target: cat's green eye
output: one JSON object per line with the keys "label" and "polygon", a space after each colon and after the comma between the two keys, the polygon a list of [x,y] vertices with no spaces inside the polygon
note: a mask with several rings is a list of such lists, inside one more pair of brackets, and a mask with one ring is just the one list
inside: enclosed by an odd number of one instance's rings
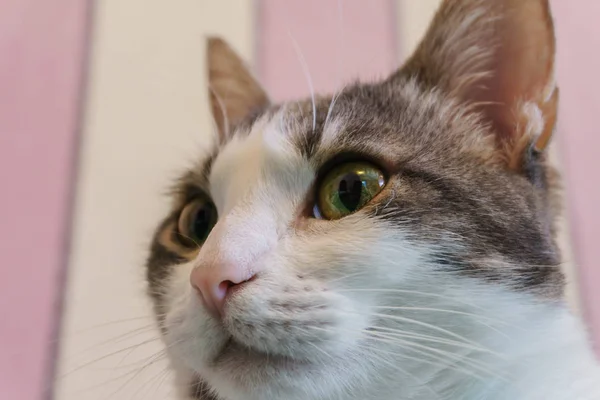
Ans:
{"label": "cat's green eye", "polygon": [[385,184],[385,177],[382,171],[372,164],[365,162],[348,162],[337,166],[327,173],[317,189],[317,199],[314,211],[315,217],[332,220],[338,219],[350,214],[362,208],[381,191]]}
{"label": "cat's green eye", "polygon": [[178,223],[178,229],[183,239],[191,240],[196,244],[200,244],[205,241],[216,223],[218,218],[217,211],[213,203],[206,199],[196,199],[185,206],[180,215]]}

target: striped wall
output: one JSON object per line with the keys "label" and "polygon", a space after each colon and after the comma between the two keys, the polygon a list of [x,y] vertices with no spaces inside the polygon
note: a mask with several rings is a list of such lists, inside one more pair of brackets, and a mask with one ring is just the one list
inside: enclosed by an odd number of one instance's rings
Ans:
{"label": "striped wall", "polygon": [[88,19],[88,2],[80,0],[61,0],[58,8],[51,2],[37,2],[33,0],[3,0],[0,4],[0,377],[0,399],[39,400],[47,390],[55,359],[56,342],[51,341],[58,327],[68,245],[77,149]]}
{"label": "striped wall", "polygon": [[[8,195],[0,196],[0,266],[4,279],[0,281],[0,312],[4,317],[0,329],[0,393],[10,399],[31,400],[170,399],[175,395],[143,292],[143,263],[149,235],[168,204],[161,194],[172,178],[207,145],[211,132],[205,81],[203,37],[208,34],[222,34],[251,64],[276,101],[308,95],[310,84],[318,91],[333,91],[354,78],[373,79],[386,75],[416,46],[439,0],[370,0],[368,8],[362,0],[225,0],[164,2],[141,0],[108,0],[96,3],[92,19],[87,19],[89,2],[68,0],[55,0],[52,7],[28,0],[5,0],[0,14],[0,182]],[[600,91],[582,91],[582,78],[592,77],[600,62],[586,51],[600,40],[600,32],[591,19],[600,12],[596,2],[579,0],[589,6],[575,9],[555,0],[559,46],[559,77],[563,90],[563,111],[556,160],[567,168],[569,213],[577,241],[575,257],[570,250],[566,223],[562,238],[568,272],[573,281],[569,295],[576,308],[580,305],[596,333],[600,333],[600,270],[593,268],[599,250],[592,241],[600,235],[599,191],[588,182],[591,170],[600,171],[594,153],[593,111],[600,106]],[[572,261],[579,261],[582,297],[579,293]],[[76,127],[82,103],[86,117],[80,130]],[[87,27],[91,27],[93,40],[84,47]],[[61,326],[60,341],[51,336]],[[85,103],[77,100],[85,87]],[[70,206],[72,187],[77,202]],[[83,86],[80,77],[85,73],[89,77]],[[65,248],[70,245],[67,268]],[[64,283],[64,308],[60,311]],[[56,366],[56,381],[50,378]],[[86,69],[86,52],[91,56]]]}

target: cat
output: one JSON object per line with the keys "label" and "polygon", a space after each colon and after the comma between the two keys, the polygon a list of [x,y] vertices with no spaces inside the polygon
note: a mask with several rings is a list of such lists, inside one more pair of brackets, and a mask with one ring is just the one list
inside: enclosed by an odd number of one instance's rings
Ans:
{"label": "cat", "polygon": [[600,399],[600,370],[582,323],[571,314],[563,298],[564,279],[555,238],[555,220],[560,212],[558,175],[549,164],[546,149],[557,119],[558,89],[555,80],[555,39],[550,9],[546,0],[445,0],[418,48],[402,67],[380,82],[350,84],[332,95],[275,105],[231,48],[221,38],[208,38],[207,55],[211,107],[217,130],[214,148],[175,184],[172,210],[156,230],[147,264],[148,291],[182,399],[223,400],[460,400],[551,400]]}

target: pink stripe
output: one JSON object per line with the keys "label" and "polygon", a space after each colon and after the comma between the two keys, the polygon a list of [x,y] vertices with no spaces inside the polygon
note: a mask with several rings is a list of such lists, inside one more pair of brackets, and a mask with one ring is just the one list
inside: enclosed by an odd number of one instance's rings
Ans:
{"label": "pink stripe", "polygon": [[580,281],[584,306],[584,311],[593,331],[598,350],[600,351],[600,247],[597,242],[600,237],[600,188],[598,177],[600,170],[600,136],[597,117],[600,106],[600,84],[598,78],[600,67],[600,56],[596,51],[600,42],[600,26],[597,22],[597,17],[600,13],[600,2],[591,0],[579,2],[576,7],[570,2],[555,0],[552,3],[556,23],[558,46],[558,80],[561,90],[561,107],[559,140],[566,170],[569,206],[576,258],[579,267]]}
{"label": "pink stripe", "polygon": [[259,54],[258,60],[260,77],[274,99],[278,101],[308,96],[310,92],[301,59],[305,59],[307,68],[316,92],[334,92],[337,88],[358,78],[369,79],[386,75],[397,65],[395,24],[396,16],[393,0],[369,0],[368,5],[362,0],[261,0],[259,10],[260,32],[258,32]]}
{"label": "pink stripe", "polygon": [[3,0],[0,15],[0,188],[0,266],[2,273],[0,284],[0,340],[2,351],[0,358],[0,391],[2,399],[39,400],[48,396],[52,350],[51,337],[57,322],[56,312],[60,297],[62,271],[64,267],[73,164],[79,104],[78,99],[84,52],[84,42],[88,2],[79,0],[36,1],[32,0]]}

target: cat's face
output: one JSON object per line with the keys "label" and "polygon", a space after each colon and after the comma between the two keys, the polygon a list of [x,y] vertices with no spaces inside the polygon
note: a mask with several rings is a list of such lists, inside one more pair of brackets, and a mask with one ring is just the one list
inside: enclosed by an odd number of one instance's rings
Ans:
{"label": "cat's face", "polygon": [[[560,297],[562,280],[552,236],[552,205],[548,193],[548,171],[538,145],[552,129],[556,94],[552,75],[553,41],[545,2],[530,0],[528,8],[507,0],[500,9],[484,0],[445,3],[433,28],[413,59],[385,82],[349,86],[332,96],[317,97],[314,107],[311,100],[273,106],[225,43],[213,39],[208,46],[215,119],[221,132],[220,144],[183,177],[176,188],[173,211],[157,230],[148,264],[148,278],[158,320],[174,367],[189,379],[190,391],[199,398],[250,399],[316,399],[383,398],[395,387],[388,382],[430,366],[449,351],[461,354],[469,340],[481,334],[481,318],[490,316],[467,300],[477,291],[491,299],[499,292],[536,296],[541,300]],[[500,28],[512,31],[524,15],[529,15],[540,53],[550,57],[532,66],[529,53],[496,64],[508,51],[521,49],[520,41],[496,42],[492,34]],[[470,60],[457,60],[474,45],[473,33],[497,45],[478,50]],[[532,33],[526,27],[517,25],[524,35]],[[488,91],[480,91],[481,80],[485,80]],[[439,353],[430,352],[426,337]],[[454,40],[445,46],[440,37]],[[495,74],[486,73],[494,62]],[[517,18],[505,12],[508,5]],[[502,101],[508,110],[496,107]]]}

